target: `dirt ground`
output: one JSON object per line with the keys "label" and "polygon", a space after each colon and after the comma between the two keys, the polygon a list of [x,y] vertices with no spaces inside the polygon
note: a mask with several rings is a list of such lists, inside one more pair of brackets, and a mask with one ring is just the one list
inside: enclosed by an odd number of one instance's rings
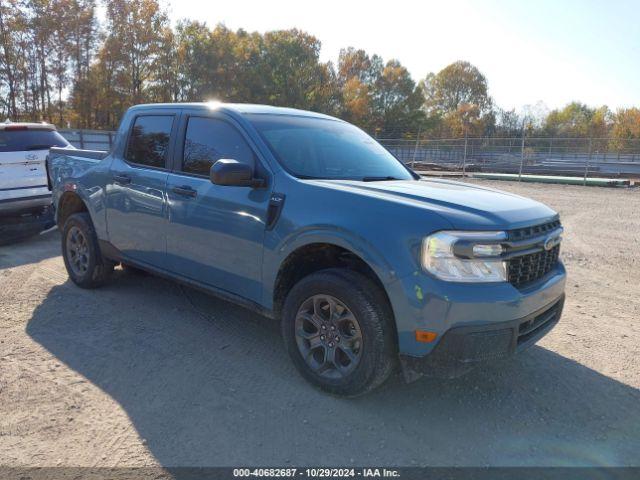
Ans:
{"label": "dirt ground", "polygon": [[69,282],[61,259],[58,233],[52,232],[0,250],[0,466],[69,466],[394,465],[640,465],[640,189],[619,190],[585,187],[482,182],[488,185],[539,199],[560,211],[566,231],[562,255],[569,273],[565,313],[559,325],[536,346],[512,361],[502,362],[451,381],[426,379],[407,385],[397,376],[376,392],[350,401],[323,394],[306,383],[296,372],[285,354],[275,323],[235,306],[159,278],[117,271],[116,278],[104,288],[93,291],[80,290]]}

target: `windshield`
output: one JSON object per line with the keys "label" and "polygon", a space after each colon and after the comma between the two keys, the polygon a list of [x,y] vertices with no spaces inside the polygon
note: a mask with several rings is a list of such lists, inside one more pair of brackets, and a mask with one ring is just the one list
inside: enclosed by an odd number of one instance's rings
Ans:
{"label": "windshield", "polygon": [[361,130],[351,124],[329,119],[283,115],[250,114],[246,116],[263,137],[282,166],[292,174],[301,178],[346,179],[354,179],[368,181],[402,179],[413,179],[411,173],[383,147]]}
{"label": "windshield", "polygon": [[10,152],[36,150],[47,150],[52,147],[68,147],[69,144],[57,131],[48,129],[28,129],[14,129],[0,130],[0,152]]}

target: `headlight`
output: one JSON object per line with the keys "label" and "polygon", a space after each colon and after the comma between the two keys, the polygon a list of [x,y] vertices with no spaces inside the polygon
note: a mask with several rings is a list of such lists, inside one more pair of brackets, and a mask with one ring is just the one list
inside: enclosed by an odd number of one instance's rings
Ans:
{"label": "headlight", "polygon": [[497,258],[502,252],[502,247],[499,242],[506,239],[506,234],[502,232],[466,232],[445,231],[436,233],[425,238],[422,245],[422,262],[423,268],[440,279],[455,282],[503,282],[507,280],[507,272],[506,263],[503,259]]}

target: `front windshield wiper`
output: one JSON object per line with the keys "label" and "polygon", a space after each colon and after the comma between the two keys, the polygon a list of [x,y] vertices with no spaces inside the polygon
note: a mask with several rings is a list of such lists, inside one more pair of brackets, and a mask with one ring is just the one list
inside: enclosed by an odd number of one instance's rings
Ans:
{"label": "front windshield wiper", "polygon": [[368,177],[363,177],[362,180],[364,182],[385,181],[396,180],[400,180],[399,178],[391,176],[366,176]]}

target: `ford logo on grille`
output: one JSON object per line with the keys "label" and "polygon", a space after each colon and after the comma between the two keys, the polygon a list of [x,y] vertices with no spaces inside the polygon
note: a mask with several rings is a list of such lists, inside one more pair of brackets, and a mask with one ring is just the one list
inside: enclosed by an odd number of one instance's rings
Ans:
{"label": "ford logo on grille", "polygon": [[546,238],[543,245],[545,250],[549,251],[559,244],[560,244],[561,240],[561,236],[559,235],[555,235],[557,236],[550,236]]}

